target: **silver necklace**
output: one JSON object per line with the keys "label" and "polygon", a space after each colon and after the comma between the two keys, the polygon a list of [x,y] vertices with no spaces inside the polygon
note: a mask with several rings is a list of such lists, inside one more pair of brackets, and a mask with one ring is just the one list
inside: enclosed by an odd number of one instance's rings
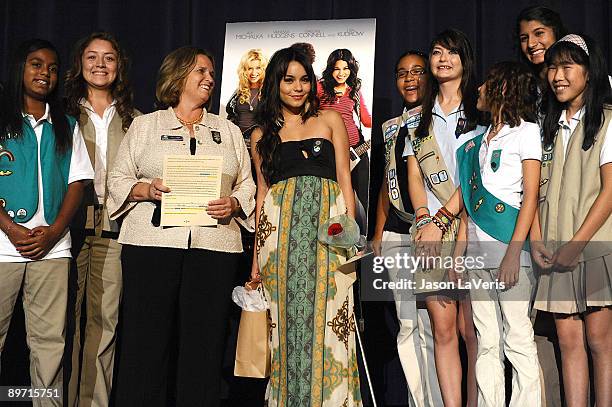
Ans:
{"label": "silver necklace", "polygon": [[254,110],[253,103],[255,99],[259,96],[260,88],[257,88],[256,92],[255,92],[254,96],[252,96],[248,102],[249,106],[249,111],[253,112],[252,111]]}

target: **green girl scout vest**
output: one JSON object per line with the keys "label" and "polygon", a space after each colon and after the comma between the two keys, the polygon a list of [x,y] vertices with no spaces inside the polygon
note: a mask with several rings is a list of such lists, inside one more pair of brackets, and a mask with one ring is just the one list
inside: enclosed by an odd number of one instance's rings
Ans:
{"label": "green girl scout vest", "polygon": [[[25,223],[31,219],[38,209],[39,192],[38,173],[38,162],[39,148],[36,135],[27,118],[23,118],[22,136],[18,138],[9,138],[3,141],[0,147],[0,203],[12,219],[17,223]],[[43,192],[43,205],[45,221],[50,225],[55,221],[68,187],[68,181],[72,150],[68,149],[65,153],[58,156],[53,127],[48,121],[44,121],[40,145],[40,161]],[[76,122],[74,118],[67,116],[71,137]]]}
{"label": "green girl scout vest", "polygon": [[400,131],[401,127],[405,126],[409,129],[414,129],[418,126],[420,118],[421,106],[417,107],[405,112],[400,116],[387,120],[382,126],[385,151],[385,173],[387,178],[388,192],[390,204],[395,208],[398,215],[402,220],[408,223],[412,223],[414,219],[414,215],[408,212],[402,200],[399,188],[405,188],[405,185],[398,185],[397,174],[397,166],[395,152],[397,138]]}
{"label": "green girl scout vest", "polygon": [[[457,168],[462,189],[462,196],[467,213],[478,226],[488,234],[497,240],[506,243],[511,241],[518,216],[519,210],[490,193],[483,185],[480,171],[479,152],[486,132],[465,143],[457,152]],[[498,152],[497,163],[497,169],[499,166],[499,154]],[[527,243],[524,248],[528,250]]]}
{"label": "green girl scout vest", "polygon": [[[543,154],[540,185],[540,216],[543,240],[550,249],[555,250],[557,245],[570,241],[581,226],[601,189],[600,156],[607,132],[612,120],[612,106],[604,104],[604,120],[592,146],[586,152],[582,148],[584,133],[583,120],[580,121],[569,140],[565,156],[563,152],[562,138],[559,134],[555,139],[553,146],[543,146]],[[612,217],[609,217],[595,234],[582,252],[582,260],[586,261],[612,253]]]}

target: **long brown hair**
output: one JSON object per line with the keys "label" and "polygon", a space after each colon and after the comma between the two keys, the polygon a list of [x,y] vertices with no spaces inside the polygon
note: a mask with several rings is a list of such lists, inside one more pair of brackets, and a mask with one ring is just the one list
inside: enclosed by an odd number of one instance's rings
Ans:
{"label": "long brown hair", "polygon": [[79,101],[83,98],[87,99],[87,84],[83,77],[82,70],[82,58],[85,50],[91,42],[97,39],[107,41],[111,44],[117,54],[118,59],[117,76],[110,89],[112,97],[116,102],[116,110],[122,120],[122,126],[125,131],[129,127],[134,117],[133,94],[129,81],[128,74],[130,64],[129,59],[124,50],[112,34],[105,32],[95,32],[81,39],[75,44],[72,55],[72,64],[66,75],[65,84],[66,112],[78,118],[80,115],[80,110]]}

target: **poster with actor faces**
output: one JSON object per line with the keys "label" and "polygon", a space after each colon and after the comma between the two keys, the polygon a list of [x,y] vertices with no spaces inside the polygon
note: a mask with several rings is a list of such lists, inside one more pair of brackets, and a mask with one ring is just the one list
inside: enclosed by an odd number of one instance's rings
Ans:
{"label": "poster with actor faces", "polygon": [[292,46],[305,53],[311,61],[318,82],[317,91],[321,109],[332,109],[341,113],[349,139],[353,187],[356,193],[357,219],[363,235],[367,232],[370,142],[371,138],[376,19],[349,19],[344,20],[324,20],[234,23],[226,24],[225,45],[221,82],[220,113],[239,126],[249,148],[251,131],[256,127],[255,114],[262,84],[265,79],[265,69],[270,58],[276,50]]}

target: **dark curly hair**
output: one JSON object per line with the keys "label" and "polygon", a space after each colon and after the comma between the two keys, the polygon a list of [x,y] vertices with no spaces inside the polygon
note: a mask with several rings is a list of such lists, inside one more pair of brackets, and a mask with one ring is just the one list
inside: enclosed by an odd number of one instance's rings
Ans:
{"label": "dark curly hair", "polygon": [[[48,41],[41,39],[30,39],[20,44],[13,55],[9,66],[8,79],[0,101],[0,141],[10,138],[20,138],[23,134],[23,117],[22,113],[25,101],[23,80],[26,61],[29,54],[42,49],[49,49],[57,56],[58,68],[60,64],[59,55],[56,48]],[[52,121],[56,144],[56,152],[65,153],[72,145],[72,136],[69,123],[67,119],[62,101],[59,97],[58,85],[48,94],[45,101],[49,104],[50,116]]]}
{"label": "dark curly hair", "polygon": [[[580,35],[584,39],[590,55],[577,45],[568,41],[558,41],[549,48],[545,55],[545,64],[550,68],[555,65],[561,65],[574,63],[582,66],[588,76],[588,80],[582,96],[585,109],[583,118],[584,126],[584,138],[582,148],[586,152],[593,144],[597,133],[603,125],[603,114],[604,104],[612,104],[612,90],[608,78],[606,60],[600,47],[593,39],[585,35]],[[563,111],[567,107],[567,103],[562,103],[558,101],[551,87],[547,86],[545,98],[547,110],[543,125],[543,141],[545,146],[553,145],[559,128],[559,119]]]}
{"label": "dark curly hair", "polygon": [[507,61],[497,63],[490,68],[486,76],[485,85],[486,83],[485,97],[492,116],[496,118],[497,114],[502,123],[506,123],[511,127],[515,127],[519,125],[522,120],[530,122],[537,122],[537,88],[538,82],[535,76],[527,66],[518,62]]}
{"label": "dark curly hair", "polygon": [[72,64],[66,75],[65,82],[65,89],[66,109],[69,114],[79,118],[80,116],[80,108],[79,101],[83,98],[87,99],[87,84],[83,77],[82,70],[82,59],[84,51],[96,39],[107,41],[110,43],[117,54],[117,76],[111,87],[111,95],[116,101],[116,110],[122,120],[122,126],[125,131],[129,127],[134,117],[133,94],[132,89],[129,82],[128,73],[130,65],[129,59],[125,51],[112,34],[105,32],[95,32],[79,40],[75,45],[71,56]]}
{"label": "dark curly hair", "polygon": [[265,79],[261,92],[261,98],[256,109],[256,122],[262,131],[262,136],[256,146],[257,152],[261,158],[261,171],[268,185],[270,185],[275,168],[278,168],[278,156],[274,154],[276,149],[281,142],[279,132],[284,124],[280,94],[280,84],[286,74],[289,64],[294,61],[303,66],[310,82],[311,87],[301,115],[303,123],[310,118],[318,115],[318,101],[316,95],[316,77],[307,55],[297,49],[289,47],[275,52],[268,64],[265,74]]}
{"label": "dark curly hair", "polygon": [[336,101],[336,94],[334,88],[338,84],[332,75],[334,71],[336,62],[341,60],[346,62],[350,71],[350,75],[346,82],[346,84],[350,87],[349,96],[355,103],[356,110],[360,104],[359,103],[359,91],[361,87],[361,81],[358,77],[359,64],[352,54],[350,50],[346,49],[335,49],[328,57],[326,67],[322,74],[321,85],[322,83],[323,92],[322,99],[326,101]]}

